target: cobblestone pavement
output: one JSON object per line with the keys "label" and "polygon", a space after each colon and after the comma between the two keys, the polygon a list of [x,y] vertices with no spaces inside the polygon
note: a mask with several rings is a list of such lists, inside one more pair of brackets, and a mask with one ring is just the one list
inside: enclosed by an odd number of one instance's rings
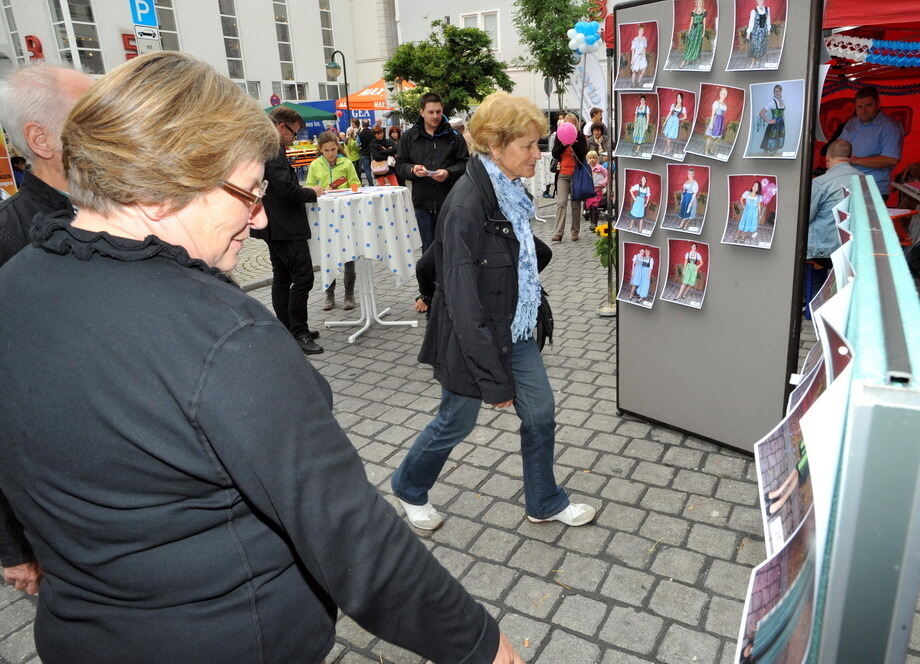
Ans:
{"label": "cobblestone pavement", "polygon": [[[637,664],[644,662],[723,664],[731,662],[751,567],[765,558],[753,458],[666,428],[616,415],[614,336],[616,320],[599,318],[593,312],[602,299],[606,274],[592,257],[592,236],[585,230],[580,241],[554,245],[554,259],[543,276],[555,312],[555,343],[543,353],[557,401],[556,479],[576,498],[599,509],[597,524],[570,530],[558,524],[533,525],[525,520],[516,416],[484,407],[472,437],[456,448],[430,498],[448,517],[441,530],[421,536],[434,555],[488,607],[526,660],[543,664]],[[311,322],[322,330],[319,342],[327,352],[310,358],[334,388],[336,416],[364,460],[368,477],[394,505],[388,479],[414,439],[436,412],[440,392],[428,369],[415,361],[424,328],[424,318],[417,329],[373,327],[353,345],[346,343],[347,329],[323,330],[321,322],[345,318],[341,308],[322,313],[318,288],[311,302]],[[37,662],[32,634],[35,600],[0,586],[0,662]],[[327,662],[417,664],[421,658],[375,638],[345,616],[338,622],[338,641]],[[392,320],[412,320],[414,286],[400,286],[376,264],[373,272],[380,304],[392,307]],[[263,243],[249,241],[234,276],[243,284],[257,282],[271,272]],[[909,662],[919,664],[920,630],[913,630]],[[535,223],[536,234],[548,241],[551,226]],[[251,291],[261,302],[269,302],[268,287]],[[552,209],[544,205],[542,217],[551,218]]]}

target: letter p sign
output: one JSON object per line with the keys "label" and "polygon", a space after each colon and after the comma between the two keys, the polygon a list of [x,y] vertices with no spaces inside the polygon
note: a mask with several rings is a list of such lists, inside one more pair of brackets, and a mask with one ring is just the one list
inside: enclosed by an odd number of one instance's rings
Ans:
{"label": "letter p sign", "polygon": [[133,20],[135,25],[149,27],[158,27],[158,22],[153,2],[155,0],[129,0]]}

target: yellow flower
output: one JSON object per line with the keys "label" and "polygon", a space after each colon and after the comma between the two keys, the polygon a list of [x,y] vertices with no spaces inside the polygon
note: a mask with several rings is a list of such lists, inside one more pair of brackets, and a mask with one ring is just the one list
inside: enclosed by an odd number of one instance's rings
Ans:
{"label": "yellow flower", "polygon": [[601,237],[607,237],[608,233],[608,224],[600,224],[596,226],[596,227],[594,232]]}

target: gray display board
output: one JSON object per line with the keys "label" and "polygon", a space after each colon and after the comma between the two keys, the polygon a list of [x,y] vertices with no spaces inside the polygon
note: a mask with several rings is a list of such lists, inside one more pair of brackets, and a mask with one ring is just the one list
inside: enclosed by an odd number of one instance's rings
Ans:
{"label": "gray display board", "polygon": [[[725,72],[732,48],[735,0],[720,0],[717,46],[711,72],[664,71],[672,31],[673,1],[655,0],[616,8],[618,24],[657,21],[659,46],[656,87],[680,88],[698,92],[700,83],[722,84],[746,90],[745,108],[735,147],[727,163],[688,153],[683,163],[703,164],[710,167],[710,187],[704,227],[699,237],[661,228],[662,213],[651,237],[619,232],[620,257],[624,255],[623,242],[641,242],[660,247],[660,270],[654,307],[650,310],[620,302],[618,309],[618,409],[750,452],[754,443],[783,416],[788,378],[794,367],[791,350],[797,345],[800,308],[794,301],[798,295],[807,219],[817,61],[814,37],[820,13],[810,1],[788,0],[783,53],[778,70]],[[804,120],[796,159],[744,158],[750,121],[751,84],[804,79]],[[728,178],[730,174],[775,174],[779,192],[772,246],[768,249],[722,244],[728,205]],[[710,245],[705,298],[700,310],[661,300],[662,285],[667,279],[669,239],[696,239]],[[679,163],[656,155],[650,160],[618,158],[618,189],[621,208],[630,198],[624,183],[625,169],[641,169],[661,174],[664,185],[668,164]],[[708,114],[708,109],[697,108],[698,113]]]}

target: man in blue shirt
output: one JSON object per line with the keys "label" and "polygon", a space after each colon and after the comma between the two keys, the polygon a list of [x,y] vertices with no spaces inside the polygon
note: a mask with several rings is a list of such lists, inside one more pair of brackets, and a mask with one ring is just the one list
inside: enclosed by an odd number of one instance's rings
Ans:
{"label": "man in blue shirt", "polygon": [[828,259],[833,251],[841,245],[833,213],[833,207],[843,200],[843,187],[851,188],[852,176],[861,174],[851,163],[852,146],[847,140],[839,139],[829,145],[827,152],[827,160],[828,170],[822,175],[814,179],[812,183],[807,253],[807,259]]}
{"label": "man in blue shirt", "polygon": [[874,178],[883,197],[888,195],[891,171],[901,158],[903,130],[897,122],[880,112],[879,92],[875,87],[864,87],[855,94],[855,117],[848,121],[839,137],[851,143],[853,156],[850,163],[860,171]]}

